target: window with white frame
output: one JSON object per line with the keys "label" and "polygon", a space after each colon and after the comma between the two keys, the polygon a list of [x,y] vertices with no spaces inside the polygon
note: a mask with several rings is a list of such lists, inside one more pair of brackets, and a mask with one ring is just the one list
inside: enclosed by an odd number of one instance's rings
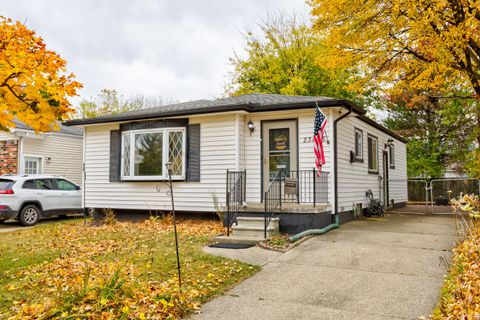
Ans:
{"label": "window with white frame", "polygon": [[162,180],[168,178],[168,174],[165,164],[169,162],[172,176],[172,179],[185,179],[185,128],[165,128],[161,129],[130,131],[122,132],[122,158],[121,165],[122,179],[129,180]]}
{"label": "window with white frame", "polygon": [[368,135],[368,168],[369,172],[374,173],[378,173],[379,169],[378,164],[378,138],[373,136]]}
{"label": "window with white frame", "polygon": [[355,160],[363,160],[363,131],[359,129],[355,128],[354,130],[354,134],[355,146],[354,145]]}
{"label": "window with white frame", "polygon": [[38,174],[42,173],[42,158],[40,157],[25,156],[24,159],[24,174]]}

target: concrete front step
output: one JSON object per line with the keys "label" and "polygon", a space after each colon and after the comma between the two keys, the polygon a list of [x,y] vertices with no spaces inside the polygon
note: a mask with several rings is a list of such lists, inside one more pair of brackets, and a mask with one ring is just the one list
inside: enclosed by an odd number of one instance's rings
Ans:
{"label": "concrete front step", "polygon": [[221,235],[223,236],[217,236],[213,238],[214,241],[218,243],[229,244],[250,244],[254,245],[261,241],[266,240],[262,237],[258,237],[238,236],[230,235],[232,236],[227,236]]}
{"label": "concrete front step", "polygon": [[[263,231],[265,221],[264,217],[237,217],[237,225],[243,227],[261,227]],[[273,226],[278,229],[279,227],[279,219],[277,216],[276,218],[272,218],[270,221],[269,226]]]}
{"label": "concrete front step", "polygon": [[[241,225],[235,226],[236,225],[232,226],[232,235],[236,236],[257,237],[263,237],[264,235],[264,227],[249,227],[239,226]],[[267,228],[267,237],[270,237],[274,235],[278,234],[278,229],[271,225],[270,224]]]}

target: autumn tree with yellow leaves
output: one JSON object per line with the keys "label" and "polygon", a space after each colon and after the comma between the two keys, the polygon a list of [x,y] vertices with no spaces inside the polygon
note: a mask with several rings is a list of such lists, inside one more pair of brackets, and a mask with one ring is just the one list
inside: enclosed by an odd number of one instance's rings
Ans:
{"label": "autumn tree with yellow leaves", "polygon": [[55,52],[47,49],[41,37],[37,36],[35,32],[29,29],[21,22],[0,16],[0,128],[5,130],[14,126],[12,121],[15,117],[37,131],[47,131],[55,129],[57,121],[67,119],[71,113],[75,112],[67,98],[77,95],[77,89],[82,87],[73,74],[67,74],[66,61]]}
{"label": "autumn tree with yellow leaves", "polygon": [[[434,0],[424,1],[400,0],[396,1],[376,0],[353,1],[347,0],[309,0],[314,20],[314,27],[322,41],[329,49],[319,58],[329,68],[361,66],[365,75],[352,88],[362,90],[373,87],[395,96],[408,92],[420,92],[436,101],[438,96],[442,99],[463,93],[462,98],[471,97],[475,106],[467,117],[476,121],[475,144],[480,145],[480,58],[480,0]],[[475,167],[480,166],[480,152],[473,150],[471,155]]]}
{"label": "autumn tree with yellow leaves", "polygon": [[[473,96],[480,97],[480,2],[475,0],[435,0],[423,1],[401,0],[396,1],[376,0],[353,1],[347,0],[310,0],[316,30],[330,49],[321,59],[331,66],[364,66],[365,76],[358,84],[365,88],[369,84],[379,84],[392,91],[401,92],[405,89],[431,91],[459,89],[469,89]],[[480,107],[478,113],[480,126]]]}

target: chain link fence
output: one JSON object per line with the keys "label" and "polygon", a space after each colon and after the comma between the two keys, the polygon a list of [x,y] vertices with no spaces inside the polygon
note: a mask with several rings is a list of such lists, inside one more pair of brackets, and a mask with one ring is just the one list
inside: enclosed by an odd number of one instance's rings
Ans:
{"label": "chain link fence", "polygon": [[469,194],[480,195],[480,180],[471,178],[446,178],[444,179],[434,179],[430,181],[430,195],[432,210],[435,213],[448,213],[453,212],[451,205],[451,200],[457,198],[462,194]]}
{"label": "chain link fence", "polygon": [[[389,201],[395,200],[393,204],[406,202],[407,207],[401,211],[420,213],[452,213],[451,200],[457,198],[462,194],[471,194],[480,195],[480,179],[466,178],[444,178],[442,179],[423,180],[421,179],[392,179],[388,181],[388,197]],[[388,207],[393,207],[391,202]],[[403,197],[406,200],[402,201]]]}

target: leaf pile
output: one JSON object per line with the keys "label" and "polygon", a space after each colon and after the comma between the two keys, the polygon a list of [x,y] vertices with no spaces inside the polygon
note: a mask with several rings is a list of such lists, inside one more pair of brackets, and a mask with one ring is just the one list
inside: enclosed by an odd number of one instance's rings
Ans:
{"label": "leaf pile", "polygon": [[471,223],[467,226],[464,239],[454,248],[451,266],[442,288],[440,302],[433,315],[433,319],[480,319],[480,220],[476,217],[478,213],[478,205],[476,210],[471,204],[475,202],[478,204],[478,197],[467,196],[463,196],[459,203],[462,203],[462,209],[467,212],[477,211],[471,214],[472,219]]}
{"label": "leaf pile", "polygon": [[189,220],[181,221],[178,225],[182,271],[182,290],[178,288],[175,251],[171,220],[167,218],[160,220],[153,219],[140,223],[122,222],[94,227],[79,222],[44,225],[31,229],[0,236],[0,250],[6,253],[0,257],[0,306],[0,319],[172,319],[179,318],[198,308],[200,304],[256,271],[256,268],[237,261],[223,259],[205,254],[200,249],[211,237],[221,232],[223,227],[217,221]]}

